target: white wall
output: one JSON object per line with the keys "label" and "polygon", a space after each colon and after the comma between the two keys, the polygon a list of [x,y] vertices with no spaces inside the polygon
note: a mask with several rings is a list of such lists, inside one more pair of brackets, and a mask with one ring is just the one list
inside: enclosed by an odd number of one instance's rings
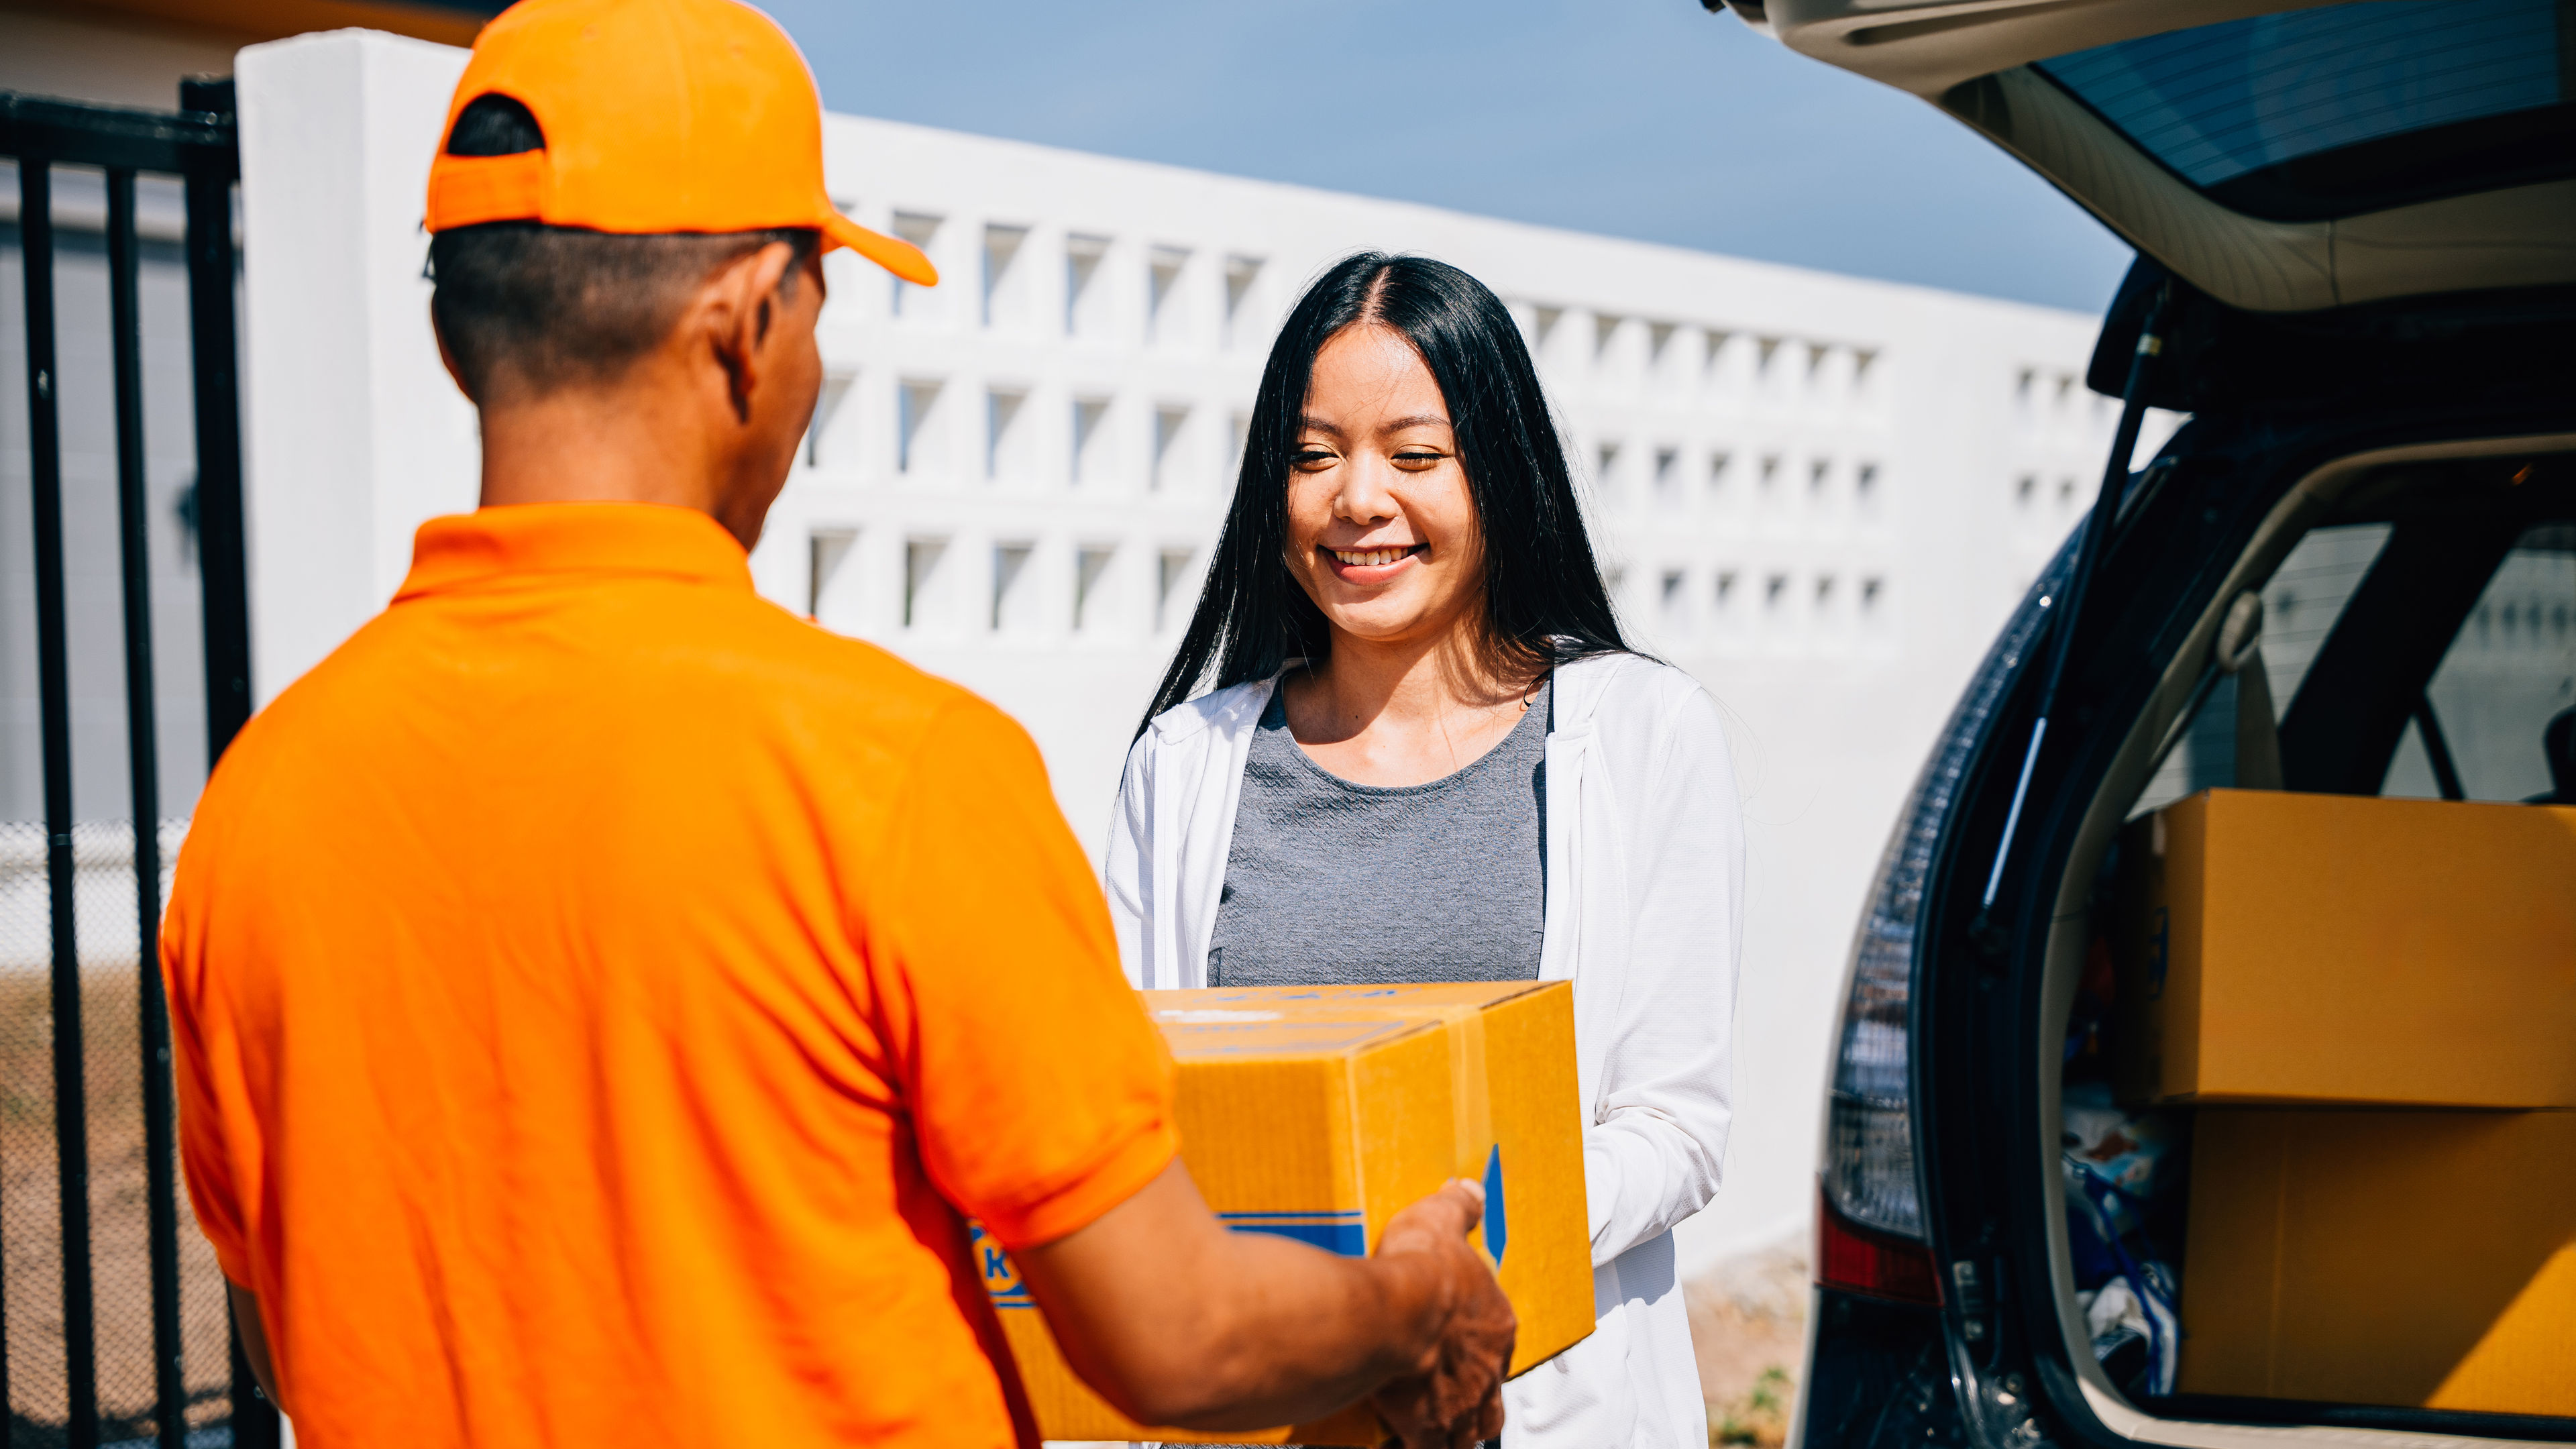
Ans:
{"label": "white wall", "polygon": [[[763,591],[978,689],[1023,720],[1043,748],[1068,817],[1095,844],[1103,835],[1125,745],[1173,644],[1233,479],[1235,414],[1247,410],[1272,328],[1307,278],[1352,248],[1420,251],[1460,264],[1495,288],[1523,319],[1583,469],[1618,454],[1595,490],[1596,541],[1621,576],[1622,609],[1644,643],[1706,680],[1730,713],[1753,848],[1738,1053],[1740,1114],[1725,1194],[1684,1232],[1685,1268],[1798,1231],[1810,1209],[1824,1055],[1851,924],[1899,800],[1987,638],[2092,492],[2110,417],[2077,383],[2095,322],[2072,314],[867,119],[827,119],[830,188],[861,221],[926,237],[947,282],[925,294],[838,254],[823,334],[829,408],[752,561]],[[425,319],[420,194],[461,52],[347,31],[242,52],[256,657],[263,700],[383,603],[401,577],[409,529],[434,512],[471,506],[476,462],[470,415],[438,370]],[[987,243],[994,227],[1025,228],[987,314]],[[1023,397],[998,467],[987,467],[989,396]],[[995,628],[997,549],[1028,549]],[[1109,558],[1075,628],[1075,599],[1086,550]],[[908,557],[940,559],[905,623]],[[1252,288],[1230,312],[1228,267],[1259,261]],[[1158,473],[1156,417],[1187,415]],[[1101,401],[1095,439],[1076,459],[1076,416]],[[1160,596],[1165,553],[1187,560],[1168,604]],[[816,598],[813,559],[841,557]],[[1671,487],[1655,487],[1656,459],[1669,450]]]}
{"label": "white wall", "polygon": [[374,32],[340,30],[247,47],[235,66],[243,172],[245,462],[254,698],[263,705],[389,600],[408,567],[412,531],[425,518],[474,506],[478,453],[473,412],[445,376],[429,325],[423,220],[428,169],[466,51]]}

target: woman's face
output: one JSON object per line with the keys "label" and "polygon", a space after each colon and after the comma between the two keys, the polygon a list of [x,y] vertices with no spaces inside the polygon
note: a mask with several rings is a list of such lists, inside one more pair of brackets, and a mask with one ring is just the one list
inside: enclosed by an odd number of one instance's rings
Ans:
{"label": "woman's face", "polygon": [[1401,333],[1362,323],[1335,334],[1316,355],[1288,481],[1287,562],[1293,575],[1336,630],[1370,642],[1405,643],[1475,627],[1482,599],[1483,539],[1442,394],[1429,369]]}

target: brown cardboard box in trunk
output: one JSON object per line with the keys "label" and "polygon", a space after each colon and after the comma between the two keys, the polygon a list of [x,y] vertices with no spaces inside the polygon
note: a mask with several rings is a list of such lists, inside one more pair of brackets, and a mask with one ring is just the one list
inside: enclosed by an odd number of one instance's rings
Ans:
{"label": "brown cardboard box in trunk", "polygon": [[2149,1103],[2334,1103],[2512,1108],[2576,1108],[2576,808],[2210,790],[2130,823],[2122,838],[2119,916],[2112,937],[2121,972],[2116,1077],[2122,1100]]}
{"label": "brown cardboard box in trunk", "polygon": [[2576,1417],[2576,1111],[2512,1112],[2206,1108],[2195,1114],[2178,1388],[2181,1392]]}

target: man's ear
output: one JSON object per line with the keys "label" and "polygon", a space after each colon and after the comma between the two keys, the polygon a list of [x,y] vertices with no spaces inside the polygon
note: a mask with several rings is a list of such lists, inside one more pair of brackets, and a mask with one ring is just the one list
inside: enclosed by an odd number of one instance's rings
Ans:
{"label": "man's ear", "polygon": [[730,400],[739,422],[749,423],[751,395],[763,378],[763,346],[774,326],[781,301],[778,287],[795,258],[795,249],[783,242],[771,242],[720,267],[704,284],[692,308],[715,359],[727,374]]}
{"label": "man's ear", "polygon": [[472,403],[480,406],[480,399],[476,398],[473,390],[468,384],[440,326],[433,305],[430,318],[434,337],[441,362],[459,391]]}

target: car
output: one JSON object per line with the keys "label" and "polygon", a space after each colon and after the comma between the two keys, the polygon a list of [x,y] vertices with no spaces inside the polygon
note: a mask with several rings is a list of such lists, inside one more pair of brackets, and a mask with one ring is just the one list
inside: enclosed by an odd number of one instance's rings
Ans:
{"label": "car", "polygon": [[[2554,942],[2526,1008],[2484,999],[2474,1032],[2440,1011],[2393,1023],[2402,1056],[2471,1077],[2536,1038],[2556,1063],[2576,1062],[2575,815],[2513,814],[2576,805],[2576,56],[2576,11],[2560,0],[2386,0],[2307,6],[2230,0],[1714,0],[1799,53],[1911,92],[2019,158],[2138,250],[2104,322],[2086,382],[2124,407],[2096,505],[2006,624],[1941,734],[1899,819],[1858,928],[1825,1103],[1810,1351],[1790,1432],[1806,1448],[2371,1444],[2576,1438],[2576,1170],[2554,1152],[2512,1169],[2405,1155],[2403,1134],[2560,1130],[2576,1100],[2460,1100],[2367,1087],[2400,1065],[2347,1060],[2364,1089],[2147,1095],[2109,1065],[2142,1050],[2139,1002],[2163,990],[2172,914],[2143,915],[2135,883],[2200,792],[2351,821],[2466,821],[2473,835],[2549,819],[2527,858],[2468,882],[2481,911]],[[2359,836],[2325,833],[2300,852],[2248,857],[2247,880],[2324,880],[2323,909],[2392,925],[2426,961],[2492,923],[2331,890],[2358,869]],[[2242,1222],[2220,1210],[2250,1170],[2226,1152],[2256,1120],[2289,1125]],[[2393,1009],[2340,991],[2292,944],[2249,972],[2322,979],[2314,1015]],[[2131,455],[2146,408],[2188,415],[2142,467]],[[2445,872],[2413,824],[2390,837],[2403,875]],[[2313,1029],[2296,1007],[2248,1026],[2256,1047]]]}

